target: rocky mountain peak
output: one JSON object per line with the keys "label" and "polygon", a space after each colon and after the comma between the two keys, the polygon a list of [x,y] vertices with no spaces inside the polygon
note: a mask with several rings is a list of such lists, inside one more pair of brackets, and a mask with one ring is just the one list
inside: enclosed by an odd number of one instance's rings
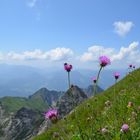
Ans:
{"label": "rocky mountain peak", "polygon": [[82,89],[81,89],[77,86],[72,85],[70,89],[65,93],[57,103],[57,106],[60,117],[63,117],[67,114],[78,105],[86,99],[87,99],[87,95],[84,93]]}
{"label": "rocky mountain peak", "polygon": [[50,105],[51,105],[59,99],[62,94],[63,96],[63,92],[59,91],[51,90],[46,89],[48,88],[42,88],[40,89],[33,94],[34,95],[29,96],[29,99],[35,99],[39,98],[45,102],[46,102]]}

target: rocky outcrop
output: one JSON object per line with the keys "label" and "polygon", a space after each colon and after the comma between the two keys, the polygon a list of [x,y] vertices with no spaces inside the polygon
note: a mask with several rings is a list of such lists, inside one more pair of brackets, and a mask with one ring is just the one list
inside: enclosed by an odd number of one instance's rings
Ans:
{"label": "rocky outcrop", "polygon": [[[54,107],[58,109],[58,111],[60,119],[62,118],[71,112],[72,110],[86,99],[87,99],[87,95],[84,93],[82,89],[81,89],[77,86],[71,86],[71,87],[60,99],[56,104],[56,107]],[[51,122],[49,120],[45,120],[41,125],[39,129],[39,131],[37,135],[38,135],[48,130],[51,126]]]}
{"label": "rocky outcrop", "polygon": [[[37,134],[38,133],[38,129],[41,123],[42,123],[42,119],[40,114],[39,113],[34,111],[30,109],[25,108],[21,108],[16,114],[12,116],[10,115],[8,116],[10,117],[4,120],[5,123],[1,123],[1,125],[3,129],[3,136],[2,138],[5,140],[24,140],[28,139],[33,136]],[[1,139],[1,136],[0,138]]]}
{"label": "rocky outcrop", "polygon": [[11,126],[13,113],[7,114],[2,104],[1,103],[0,101],[0,140],[7,140],[6,137],[9,127]]}
{"label": "rocky outcrop", "polygon": [[71,111],[82,102],[86,99],[87,99],[87,95],[82,91],[84,90],[82,90],[77,86],[71,86],[71,87],[61,98],[57,103],[57,105],[56,105],[60,116],[61,118],[68,114]]}

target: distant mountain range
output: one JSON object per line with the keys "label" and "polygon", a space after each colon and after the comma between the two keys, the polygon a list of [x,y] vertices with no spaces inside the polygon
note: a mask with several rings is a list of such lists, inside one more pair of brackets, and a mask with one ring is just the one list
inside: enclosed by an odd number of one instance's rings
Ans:
{"label": "distant mountain range", "polygon": [[[51,70],[35,68],[27,66],[14,65],[0,64],[0,97],[7,96],[18,96],[27,97],[39,89],[43,87],[47,87],[48,89],[62,91],[66,91],[68,87],[67,80],[67,73],[63,70],[63,66],[62,65],[62,70]],[[75,85],[77,85],[82,88],[86,88],[88,85],[92,84],[91,77],[96,75],[98,71],[86,70],[73,70],[71,73],[71,83]],[[104,70],[106,71],[102,71],[102,75],[100,80],[99,82],[99,86],[104,89],[105,89],[114,84],[113,73],[113,72],[117,70]],[[124,70],[118,70],[121,74],[121,78],[125,75],[126,71]]]}
{"label": "distant mountain range", "polygon": [[[61,117],[63,117],[69,113],[72,109],[88,98],[88,96],[92,96],[93,90],[93,86],[89,86],[88,88],[83,90],[78,87],[73,85],[66,93],[53,90],[49,90],[46,88],[42,88],[37,91],[32,95],[31,94],[28,98],[24,97],[14,97],[8,96],[0,98],[0,139],[11,140],[20,140],[27,139],[33,136],[43,132],[49,128],[50,123],[44,120],[44,115],[43,115],[48,109],[52,107],[56,107],[58,110]],[[100,88],[97,88],[98,93]],[[85,94],[84,90],[87,92]]]}
{"label": "distant mountain range", "polygon": [[25,97],[14,97],[8,96],[0,98],[0,140],[2,139],[5,140],[20,140],[27,139],[38,133],[41,124],[44,120],[44,112],[46,112],[49,108],[55,104],[64,93],[65,92],[58,92],[54,90],[52,91],[45,88],[42,88],[40,89],[32,95],[27,98]]}
{"label": "distant mountain range", "polygon": [[[87,88],[83,89],[83,90],[88,97],[94,96],[94,89],[93,85],[89,85]],[[101,87],[97,86],[97,93],[100,93],[104,91]]]}

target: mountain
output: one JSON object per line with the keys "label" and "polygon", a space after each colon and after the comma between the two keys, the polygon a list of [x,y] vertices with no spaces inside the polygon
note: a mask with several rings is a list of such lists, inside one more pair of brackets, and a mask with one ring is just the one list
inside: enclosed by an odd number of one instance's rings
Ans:
{"label": "mountain", "polygon": [[14,65],[0,64],[0,75],[1,79],[0,84],[0,97],[7,96],[18,96],[27,97],[37,90],[38,89],[42,87],[46,86],[46,79],[42,73],[44,73],[40,69],[27,66],[18,65]]}
{"label": "mountain", "polygon": [[41,128],[40,127],[44,121],[44,117],[43,112],[46,112],[50,106],[53,106],[59,99],[64,93],[63,92],[59,92],[52,90],[51,91],[46,88],[42,88],[40,89],[28,98],[22,97],[6,97],[0,98],[0,140],[2,139],[7,140],[23,140],[28,139],[35,135],[37,135],[40,131]]}
{"label": "mountain", "polygon": [[[62,65],[62,69],[55,69],[57,70],[51,69],[44,69],[33,67],[28,66],[16,65],[0,64],[0,78],[1,76],[0,85],[0,97],[9,96],[18,96],[27,97],[39,89],[43,87],[47,87],[48,89],[62,91],[66,91],[68,87],[67,80],[67,73],[63,70],[63,66]],[[86,70],[78,69],[76,70],[72,70],[71,73],[71,83],[80,87],[85,88],[92,83],[91,78],[92,77],[96,75],[97,75],[97,70]],[[121,74],[122,79],[126,74],[126,70],[107,70],[101,73],[101,77],[99,82],[99,86],[104,89],[105,89],[114,84],[114,80],[112,80],[113,74],[114,71],[119,71]]]}
{"label": "mountain", "polygon": [[8,96],[0,98],[0,102],[8,113],[15,112],[19,110],[19,109],[23,107],[35,110],[42,111],[42,112],[47,110],[49,107],[50,106],[51,106],[57,102],[60,97],[65,93],[63,92],[61,92],[53,90],[49,90],[46,88],[41,88],[32,95],[31,94],[28,98],[24,97],[12,97]]}
{"label": "mountain", "polygon": [[28,97],[30,98],[29,99],[33,100],[36,99],[40,99],[47,103],[47,104],[51,105],[55,104],[58,100],[64,93],[64,92],[57,91],[53,90],[49,90],[46,88],[42,88],[40,89],[32,95]]}
{"label": "mountain", "polygon": [[45,110],[49,107],[48,106],[47,102],[44,102],[41,98],[39,99],[31,99],[20,97],[2,97],[4,98],[0,98],[0,102],[5,110],[8,114],[12,112],[14,113],[20,109],[20,108],[24,107],[35,110],[42,111],[47,111]]}
{"label": "mountain", "polygon": [[140,120],[140,94],[139,96],[140,90],[140,69],[138,69],[133,72],[129,74],[123,79],[116,84],[111,87],[100,94],[88,99],[81,104],[72,112],[63,119],[56,124],[46,132],[35,138],[33,139],[36,140],[44,140],[48,139],[55,140],[56,138],[67,139],[76,139],[80,140],[81,139],[85,140],[94,139],[105,139],[110,140],[114,139],[121,140],[135,140],[140,138],[139,128]]}
{"label": "mountain", "polygon": [[[86,94],[88,97],[94,96],[94,92],[93,94],[94,90],[94,89],[93,85],[89,85],[86,89],[83,89],[83,90]],[[100,93],[104,91],[103,89],[98,86],[97,87],[97,91],[96,89],[97,93]]]}
{"label": "mountain", "polygon": [[56,106],[58,110],[60,116],[63,117],[67,114],[72,110],[86,99],[87,99],[87,95],[77,86],[73,86],[73,84],[70,89],[63,95],[57,103]]}
{"label": "mountain", "polygon": [[[61,98],[57,101],[56,106],[53,106],[58,109],[59,114],[59,118],[62,118],[69,113],[76,107],[80,104],[87,99],[87,95],[84,93],[82,89],[81,89],[77,86],[72,85],[70,89],[67,90],[65,94],[61,96]],[[44,122],[40,125],[38,134],[37,135],[41,134],[46,131],[50,128],[52,124],[51,123],[49,120],[44,120],[46,121],[42,121]]]}
{"label": "mountain", "polygon": [[9,140],[19,140],[28,139],[37,133],[39,127],[41,123],[43,118],[42,119],[41,113],[31,110],[33,109],[28,109],[23,107],[14,114],[9,116],[6,118],[1,118],[2,122],[0,123],[1,125],[0,131],[1,131],[0,139]]}

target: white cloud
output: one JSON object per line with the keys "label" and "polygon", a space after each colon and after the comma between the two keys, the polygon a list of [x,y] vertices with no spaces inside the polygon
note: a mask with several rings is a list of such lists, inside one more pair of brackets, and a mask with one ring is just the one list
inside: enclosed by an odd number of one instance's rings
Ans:
{"label": "white cloud", "polygon": [[35,7],[36,4],[38,0],[29,0],[27,3],[28,6],[32,8]]}
{"label": "white cloud", "polygon": [[71,64],[75,65],[75,67],[91,68],[91,64],[95,66],[94,68],[96,68],[98,61],[99,56],[103,55],[107,55],[111,60],[111,67],[114,68],[120,67],[122,68],[126,66],[127,64],[131,63],[140,64],[140,54],[139,43],[137,42],[132,42],[132,43],[127,46],[128,47],[122,47],[118,50],[114,49],[114,48],[95,45],[91,47],[88,48],[87,51],[80,55],[81,54],[76,54],[69,48],[57,48],[47,51],[43,51],[39,49],[38,49],[31,51],[26,51],[19,53],[15,52],[11,52],[5,53],[0,52],[0,62],[5,63],[3,62],[10,63],[21,64],[38,65],[38,64],[43,66],[47,64],[47,66],[59,66],[65,61],[70,61]]}
{"label": "white cloud", "polygon": [[1,52],[0,56],[0,59],[3,60],[43,60],[54,61],[58,61],[65,60],[69,58],[73,55],[73,51],[71,49],[67,48],[57,48],[53,49],[49,51],[42,51],[38,49],[31,51],[26,51],[21,53],[11,52],[8,53],[4,55]]}
{"label": "white cloud", "polygon": [[80,60],[83,62],[90,62],[90,61],[94,62],[98,61],[99,56],[102,55],[107,55],[109,58],[110,56],[110,58],[112,62],[115,61],[121,61],[125,59],[130,60],[128,61],[132,61],[132,57],[133,59],[134,60],[137,56],[137,60],[139,56],[140,59],[140,52],[138,48],[139,43],[137,42],[133,42],[127,47],[121,47],[119,51],[118,52],[113,48],[106,48],[102,46],[93,46],[88,48],[87,52],[85,52],[82,56],[81,54]]}
{"label": "white cloud", "polygon": [[114,22],[114,24],[113,24],[115,28],[114,30],[117,34],[121,36],[125,36],[131,29],[134,25],[133,22],[129,21],[124,22],[122,21],[116,21],[118,22]]}
{"label": "white cloud", "polygon": [[137,50],[139,43],[137,42],[132,42],[127,48],[123,47],[121,47],[119,53],[115,54],[113,54],[111,58],[113,62],[114,61],[117,60],[121,60],[125,58],[126,57],[130,58],[128,57],[132,54],[133,54],[139,50]]}
{"label": "white cloud", "polygon": [[48,52],[46,52],[46,58],[47,58],[53,61],[59,60],[63,60],[67,59],[73,55],[73,51],[71,49],[67,48],[58,48],[51,50]]}
{"label": "white cloud", "polygon": [[90,61],[97,61],[99,56],[101,55],[105,55],[110,56],[114,51],[114,49],[112,48],[106,48],[102,46],[94,45],[96,46],[89,47],[87,52],[84,53],[81,57],[81,61],[85,62]]}

